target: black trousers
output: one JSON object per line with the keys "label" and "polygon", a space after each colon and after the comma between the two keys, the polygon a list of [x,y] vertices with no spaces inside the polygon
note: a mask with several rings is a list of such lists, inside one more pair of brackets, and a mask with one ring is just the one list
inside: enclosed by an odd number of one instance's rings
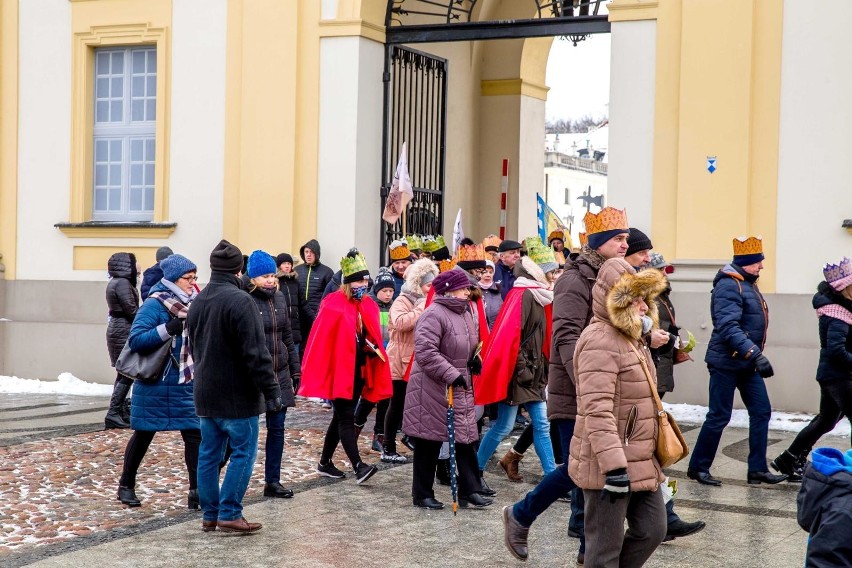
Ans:
{"label": "black trousers", "polygon": [[392,454],[397,452],[396,443],[396,434],[401,426],[408,383],[404,380],[393,380],[393,394],[385,416],[384,430],[385,434],[384,447],[385,454]]}
{"label": "black trousers", "polygon": [[[137,473],[144,457],[156,433],[155,431],[143,431],[135,430],[128,441],[125,451],[123,469],[119,484],[124,487],[135,487]],[[201,429],[187,429],[180,431],[184,444],[184,456],[189,478],[189,490],[197,489],[197,469],[199,449],[201,438]]]}
{"label": "black trousers", "polygon": [[809,453],[820,437],[831,431],[844,415],[852,421],[852,380],[844,379],[819,382],[821,395],[819,413],[796,437],[787,450],[794,455],[798,456]]}
{"label": "black trousers", "polygon": [[384,428],[387,411],[390,403],[390,399],[383,399],[377,403],[369,401],[363,398],[360,398],[355,408],[354,423],[363,426],[366,422],[369,415],[372,410],[377,407],[376,417],[373,430],[375,435],[379,435],[384,434]]}
{"label": "black trousers", "polygon": [[[434,492],[433,487],[437,464],[442,442],[412,437],[415,446],[413,464],[412,495],[414,499],[434,498]],[[464,444],[456,442],[456,458],[458,471],[459,491],[459,497],[464,498],[480,490],[476,452],[472,444]]]}
{"label": "black trousers", "polygon": [[320,460],[321,464],[329,463],[338,445],[341,444],[354,470],[361,461],[355,430],[355,405],[359,398],[364,385],[363,381],[360,377],[355,380],[353,387],[353,397],[349,399],[336,399],[332,400],[333,417],[327,431]]}

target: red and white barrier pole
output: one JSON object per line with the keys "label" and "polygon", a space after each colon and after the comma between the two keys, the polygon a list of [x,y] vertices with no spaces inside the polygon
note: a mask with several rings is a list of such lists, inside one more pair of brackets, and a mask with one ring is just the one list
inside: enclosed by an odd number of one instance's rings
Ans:
{"label": "red and white barrier pole", "polygon": [[501,189],[501,201],[500,224],[499,236],[501,240],[505,239],[505,232],[507,216],[506,212],[507,202],[507,194],[509,181],[508,174],[508,159],[502,159],[502,166]]}

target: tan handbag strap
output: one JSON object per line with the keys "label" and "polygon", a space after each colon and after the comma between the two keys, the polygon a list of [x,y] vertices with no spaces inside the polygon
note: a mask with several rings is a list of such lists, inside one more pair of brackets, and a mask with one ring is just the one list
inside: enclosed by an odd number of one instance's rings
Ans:
{"label": "tan handbag strap", "polygon": [[640,353],[632,342],[628,340],[627,343],[636,355],[638,358],[650,387],[651,392],[656,406],[658,415],[664,412],[661,399],[660,398],[646,362],[646,358]]}

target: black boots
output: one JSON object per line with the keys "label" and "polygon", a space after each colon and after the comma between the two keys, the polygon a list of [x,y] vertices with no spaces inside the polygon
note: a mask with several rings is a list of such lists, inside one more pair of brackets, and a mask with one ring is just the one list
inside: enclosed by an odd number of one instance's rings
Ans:
{"label": "black boots", "polygon": [[105,417],[105,429],[123,429],[130,428],[129,420],[125,419],[124,414],[124,404],[131,387],[132,386],[118,381],[114,386],[114,390],[111,398],[108,412]]}
{"label": "black boots", "polygon": [[190,489],[188,493],[187,504],[188,509],[194,510],[198,510],[200,507],[199,495],[197,489]]}
{"label": "black boots", "polygon": [[803,461],[800,457],[793,454],[787,449],[782,454],[770,462],[770,466],[779,473],[787,475],[787,480],[791,482],[802,482]]}
{"label": "black boots", "polygon": [[117,499],[125,505],[132,507],[137,507],[141,506],[141,502],[136,496],[134,488],[130,487],[120,486],[119,487],[117,495]]}

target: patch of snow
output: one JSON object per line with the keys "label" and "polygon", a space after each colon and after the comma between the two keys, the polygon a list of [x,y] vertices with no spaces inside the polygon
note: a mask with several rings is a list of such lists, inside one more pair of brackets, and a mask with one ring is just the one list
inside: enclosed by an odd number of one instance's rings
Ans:
{"label": "patch of snow", "polygon": [[[798,432],[808,425],[814,416],[802,413],[778,412],[772,412],[769,425],[770,430],[793,432]],[[670,404],[663,402],[665,409],[670,412],[678,423],[689,424],[702,424],[708,411],[708,407],[688,404]],[[729,426],[739,428],[748,428],[749,424],[748,412],[744,409],[735,409],[732,413],[732,417]],[[850,422],[844,417],[828,435],[850,437]]]}
{"label": "patch of snow", "polygon": [[59,375],[56,381],[46,381],[34,379],[25,379],[16,377],[0,376],[0,393],[13,394],[19,393],[42,394],[60,394],[82,396],[111,396],[113,389],[113,385],[86,382],[66,372]]}

